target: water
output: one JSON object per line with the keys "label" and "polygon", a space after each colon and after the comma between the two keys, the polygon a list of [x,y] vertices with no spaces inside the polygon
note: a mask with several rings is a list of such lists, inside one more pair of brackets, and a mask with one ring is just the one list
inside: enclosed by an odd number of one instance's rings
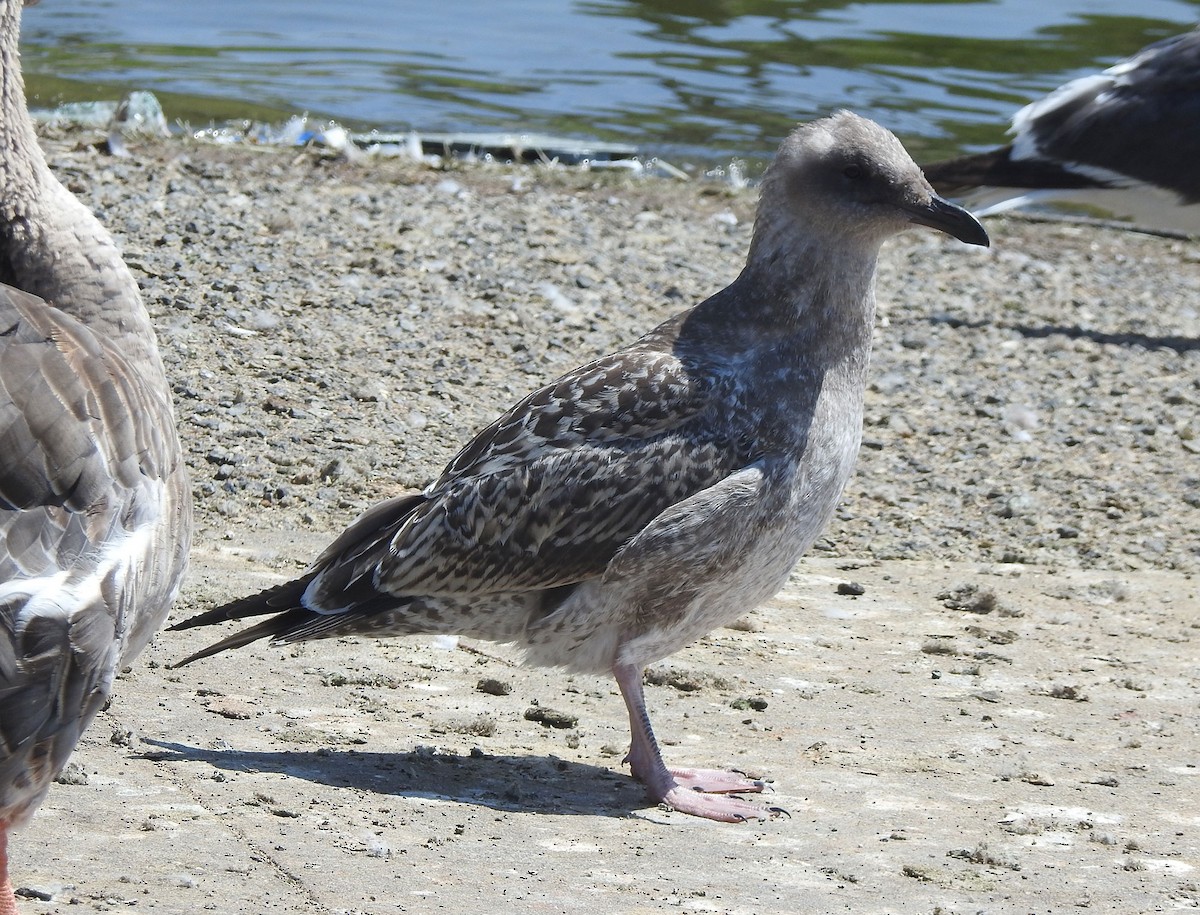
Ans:
{"label": "water", "polygon": [[38,105],[119,97],[132,88],[156,92],[170,119],[204,127],[216,120],[250,118],[276,123],[303,112],[360,129],[440,131],[529,131],[621,143],[677,160],[714,164],[736,156],[761,161],[794,123],[845,106],[878,120],[898,133],[920,160],[998,144],[1014,109],[1075,76],[1103,67],[1154,40],[1189,29],[1200,16],[1200,0],[967,0],[863,3],[769,0],[689,0],[492,0],[361,0],[350,5],[314,0],[214,0],[178,3],[144,0],[47,0],[24,11],[23,53],[29,89]]}

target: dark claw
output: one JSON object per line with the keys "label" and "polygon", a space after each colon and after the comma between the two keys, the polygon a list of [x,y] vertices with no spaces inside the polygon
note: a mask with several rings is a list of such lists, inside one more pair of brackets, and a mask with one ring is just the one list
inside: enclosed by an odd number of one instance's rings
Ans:
{"label": "dark claw", "polygon": [[729,770],[750,780],[754,786],[760,790],[766,790],[767,786],[767,782],[765,780],[751,777],[746,771],[733,768]]}
{"label": "dark claw", "polygon": [[769,807],[765,810],[773,816],[783,815],[790,819],[792,817],[791,813],[787,809],[780,807]]}

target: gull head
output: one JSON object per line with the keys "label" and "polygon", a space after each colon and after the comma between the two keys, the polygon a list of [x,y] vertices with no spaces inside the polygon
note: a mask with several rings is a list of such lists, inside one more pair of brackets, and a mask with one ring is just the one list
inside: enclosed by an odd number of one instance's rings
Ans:
{"label": "gull head", "polygon": [[872,121],[844,110],[833,115],[795,128],[783,142],[764,178],[759,208],[760,227],[774,235],[795,232],[876,247],[886,239],[914,225],[936,229],[971,245],[989,246],[989,239],[983,227],[970,213],[938,196],[898,139],[891,132]]}

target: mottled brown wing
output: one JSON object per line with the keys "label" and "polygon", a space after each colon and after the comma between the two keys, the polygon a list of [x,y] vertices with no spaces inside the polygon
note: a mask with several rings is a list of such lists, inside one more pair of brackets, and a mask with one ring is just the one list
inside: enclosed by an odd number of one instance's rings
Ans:
{"label": "mottled brown wing", "polygon": [[451,460],[432,489],[437,490],[460,478],[484,476],[525,462],[549,449],[560,451],[582,446],[619,445],[647,439],[684,426],[709,404],[716,385],[712,377],[689,369],[675,354],[635,345],[581,366],[523,399],[479,433]]}
{"label": "mottled brown wing", "polygon": [[478,434],[447,467],[438,481],[385,529],[361,532],[374,541],[369,548],[355,547],[353,560],[337,559],[321,568],[307,596],[307,606],[325,613],[349,609],[347,598],[358,581],[391,594],[481,594],[553,588],[599,576],[618,549],[667,507],[723,478],[748,459],[737,443],[692,437],[692,432],[720,394],[711,375],[690,371],[672,354],[633,348],[585,365],[526,398]]}
{"label": "mottled brown wing", "polygon": [[[116,350],[83,325],[24,292],[0,284],[0,806],[14,801],[7,792],[54,775],[108,692],[115,667],[145,643],[164,618],[189,545],[185,536],[164,554],[151,556],[144,538],[126,536],[137,529],[162,524],[174,528],[189,509],[174,435],[170,405],[146,386]],[[115,570],[121,565],[115,554],[125,548],[138,551],[137,573],[127,580]]]}
{"label": "mottled brown wing", "polygon": [[159,393],[143,383],[139,371],[124,360],[117,348],[65,314],[46,306],[40,299],[7,286],[0,286],[0,510],[5,514],[0,526],[4,549],[0,554],[0,581],[45,574],[48,570],[71,567],[72,561],[106,540],[116,523],[129,531],[161,514],[161,490],[180,470],[171,407]]}

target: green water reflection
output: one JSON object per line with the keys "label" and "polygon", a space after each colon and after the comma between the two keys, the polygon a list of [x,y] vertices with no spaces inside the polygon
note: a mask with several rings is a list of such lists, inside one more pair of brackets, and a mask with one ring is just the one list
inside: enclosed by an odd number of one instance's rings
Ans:
{"label": "green water reflection", "polygon": [[[208,29],[144,0],[122,5],[123,14],[93,0],[97,16],[36,18],[40,6],[26,13],[25,59],[30,92],[40,104],[116,97],[130,89],[149,89],[159,96],[169,117],[195,125],[246,118],[277,122],[304,111],[358,128],[442,130],[525,130],[633,143],[648,151],[713,161],[736,155],[761,159],[796,121],[846,106],[875,117],[901,134],[919,158],[937,157],[1000,141],[1014,109],[1070,78],[1130,54],[1150,41],[1183,31],[1200,14],[1200,1],[1173,0],[1096,4],[1023,0],[841,3],[771,0],[527,1],[511,6],[448,2],[443,13],[377,0],[362,3],[363,24],[327,25],[323,34],[291,34],[270,0],[239,3],[240,31]],[[292,10],[302,16],[308,0],[293,0]],[[149,25],[136,17],[160,17]]]}

